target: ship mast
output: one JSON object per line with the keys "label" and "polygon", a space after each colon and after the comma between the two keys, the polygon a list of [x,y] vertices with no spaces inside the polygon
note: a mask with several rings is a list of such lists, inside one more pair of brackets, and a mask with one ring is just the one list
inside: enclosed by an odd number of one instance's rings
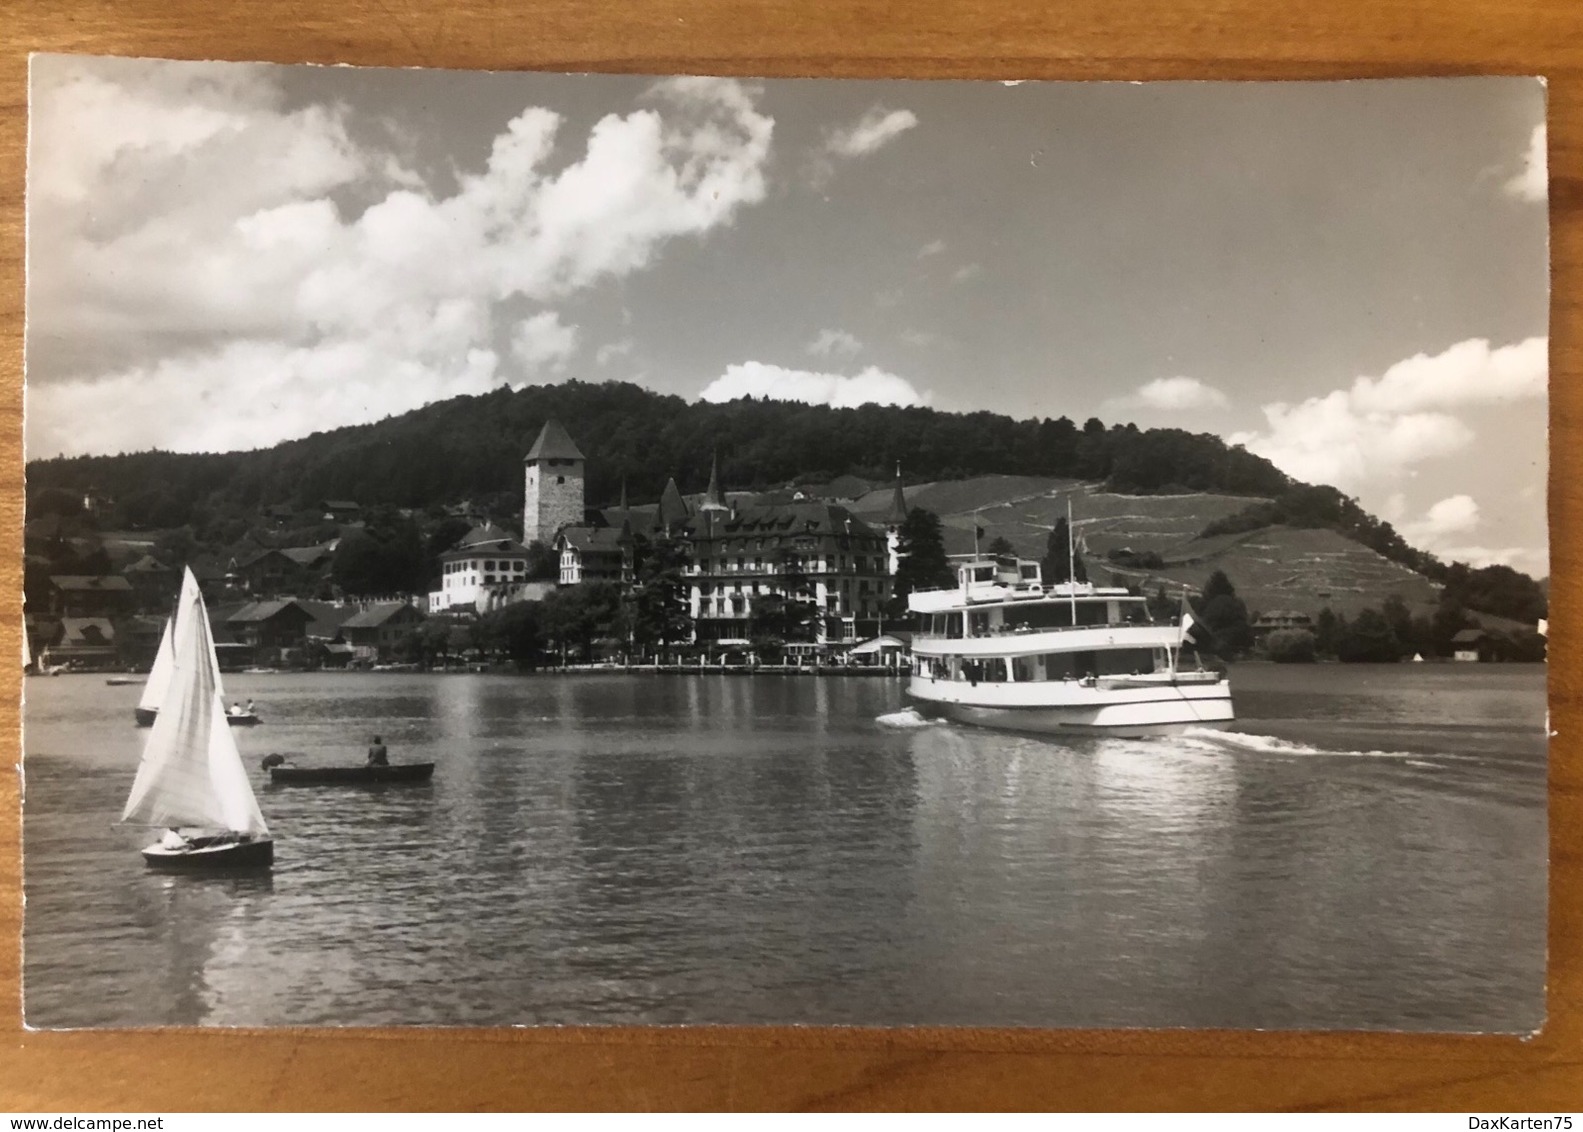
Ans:
{"label": "ship mast", "polygon": [[1075,550],[1073,532],[1072,506],[1070,496],[1067,497],[1068,538],[1068,555],[1069,593],[1072,623],[1073,627],[1077,627],[1077,608],[1075,594]]}

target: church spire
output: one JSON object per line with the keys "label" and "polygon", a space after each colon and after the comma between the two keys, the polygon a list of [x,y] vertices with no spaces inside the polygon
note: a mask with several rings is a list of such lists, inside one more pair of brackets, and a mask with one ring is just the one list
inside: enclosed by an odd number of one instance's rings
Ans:
{"label": "church spire", "polygon": [[896,465],[896,472],[892,504],[886,518],[887,525],[900,526],[907,519],[907,509],[903,487],[900,464],[899,460]]}
{"label": "church spire", "polygon": [[712,455],[710,479],[704,500],[700,507],[700,511],[726,511],[728,508],[720,488],[718,470],[718,457],[717,452]]}

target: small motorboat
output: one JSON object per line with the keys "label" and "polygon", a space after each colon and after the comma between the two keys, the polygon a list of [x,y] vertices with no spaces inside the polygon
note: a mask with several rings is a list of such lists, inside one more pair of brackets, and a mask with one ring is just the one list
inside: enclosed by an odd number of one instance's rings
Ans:
{"label": "small motorboat", "polygon": [[426,782],[432,777],[435,766],[432,762],[425,763],[323,766],[290,766],[282,754],[271,754],[264,757],[263,766],[274,785],[352,785],[398,783],[408,784]]}
{"label": "small motorboat", "polygon": [[119,677],[111,677],[106,679],[107,686],[124,686],[138,684],[142,682],[141,678],[133,676],[123,676]]}

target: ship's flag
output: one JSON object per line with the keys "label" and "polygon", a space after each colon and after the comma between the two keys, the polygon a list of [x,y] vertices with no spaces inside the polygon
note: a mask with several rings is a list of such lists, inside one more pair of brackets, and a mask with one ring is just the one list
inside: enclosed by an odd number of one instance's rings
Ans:
{"label": "ship's flag", "polygon": [[979,526],[976,529],[976,538],[981,539],[986,535],[986,528]]}
{"label": "ship's flag", "polygon": [[1193,636],[1193,632],[1198,623],[1192,617],[1190,613],[1183,611],[1181,623],[1181,640],[1186,643],[1198,644],[1197,640]]}

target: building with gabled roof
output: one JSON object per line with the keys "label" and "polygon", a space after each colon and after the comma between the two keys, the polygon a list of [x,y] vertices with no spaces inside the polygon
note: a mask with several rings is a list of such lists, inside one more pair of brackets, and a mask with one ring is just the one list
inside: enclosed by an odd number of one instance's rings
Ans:
{"label": "building with gabled roof", "polygon": [[367,662],[387,659],[395,647],[413,628],[426,620],[425,614],[408,602],[377,602],[366,605],[341,624],[340,633],[346,643],[352,646],[357,660]]}

